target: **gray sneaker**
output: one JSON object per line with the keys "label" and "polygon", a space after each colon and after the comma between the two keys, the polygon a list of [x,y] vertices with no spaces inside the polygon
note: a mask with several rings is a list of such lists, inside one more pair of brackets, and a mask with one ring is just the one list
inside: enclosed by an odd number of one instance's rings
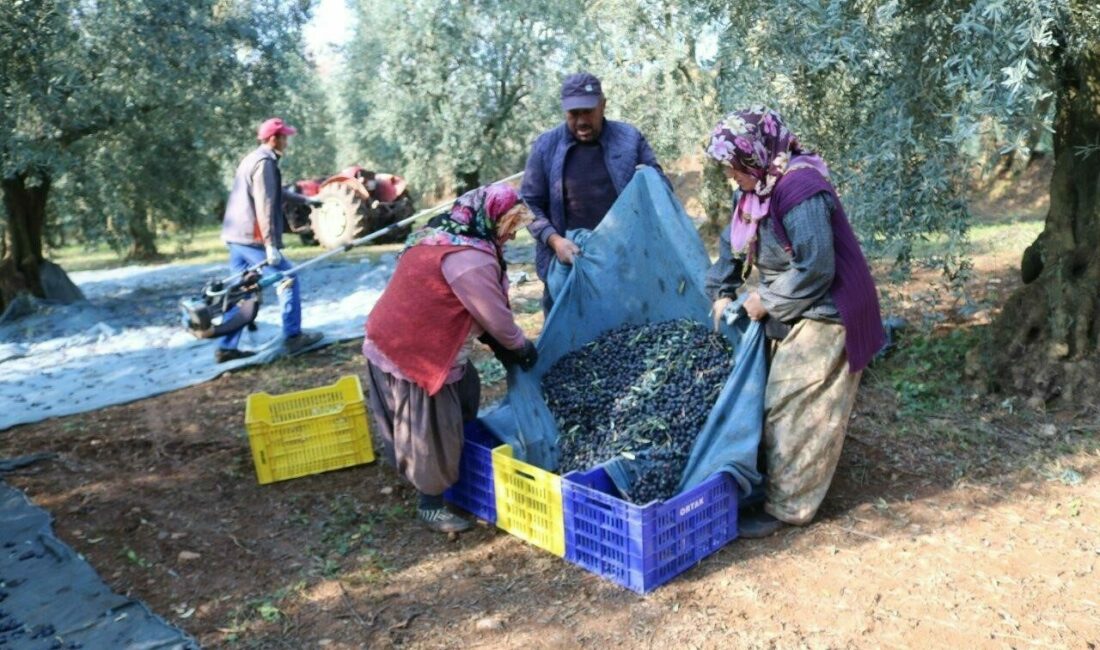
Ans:
{"label": "gray sneaker", "polygon": [[470,528],[470,522],[451,512],[444,507],[428,509],[419,508],[417,518],[425,525],[432,530],[443,533],[457,533],[462,532]]}
{"label": "gray sneaker", "polygon": [[295,354],[304,350],[317,343],[323,338],[323,334],[319,332],[313,332],[303,331],[296,335],[284,340],[289,354]]}

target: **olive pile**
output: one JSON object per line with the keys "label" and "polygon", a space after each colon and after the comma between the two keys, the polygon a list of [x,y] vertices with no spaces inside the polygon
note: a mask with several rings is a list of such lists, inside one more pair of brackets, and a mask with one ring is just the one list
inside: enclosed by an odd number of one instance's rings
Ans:
{"label": "olive pile", "polygon": [[696,439],[733,366],[732,350],[726,339],[694,321],[680,320],[640,326],[623,326],[560,358],[541,380],[547,403],[560,431],[561,471],[584,470],[620,455],[630,461],[637,472],[630,499],[639,504],[674,496],[685,464]]}

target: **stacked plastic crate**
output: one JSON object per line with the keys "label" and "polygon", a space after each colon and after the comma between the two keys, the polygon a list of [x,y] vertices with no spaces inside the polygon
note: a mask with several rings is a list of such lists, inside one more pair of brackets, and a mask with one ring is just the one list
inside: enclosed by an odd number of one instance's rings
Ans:
{"label": "stacked plastic crate", "polygon": [[[648,593],[701,561],[737,537],[738,487],[728,474],[716,474],[703,483],[666,501],[639,506],[623,500],[605,471],[599,468],[560,476],[515,459],[509,445],[498,445],[490,451],[493,439],[479,423],[468,424],[459,482],[446,495],[453,503],[528,542],[639,593]],[[491,494],[495,505],[491,517],[484,514],[490,511],[486,497]],[[488,455],[491,472],[485,469]]]}

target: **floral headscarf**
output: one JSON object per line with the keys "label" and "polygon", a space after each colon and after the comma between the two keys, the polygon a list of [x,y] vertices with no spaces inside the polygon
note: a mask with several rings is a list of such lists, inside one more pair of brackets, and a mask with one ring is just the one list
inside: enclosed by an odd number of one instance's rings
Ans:
{"label": "floral headscarf", "polygon": [[516,190],[503,182],[481,187],[464,194],[457,199],[449,212],[433,217],[426,226],[415,231],[406,239],[406,249],[418,245],[470,246],[489,253],[501,258],[502,252],[497,239],[497,226],[501,218],[515,206],[519,199]]}
{"label": "floral headscarf", "polygon": [[782,118],[776,111],[761,106],[732,113],[719,122],[711,134],[706,153],[718,163],[751,174],[757,181],[755,190],[744,192],[733,213],[730,236],[731,248],[735,254],[751,256],[759,221],[768,214],[771,193],[779,179],[793,169],[809,166],[815,167],[827,177],[828,171],[823,161],[816,155],[803,151],[797,139],[786,126]]}

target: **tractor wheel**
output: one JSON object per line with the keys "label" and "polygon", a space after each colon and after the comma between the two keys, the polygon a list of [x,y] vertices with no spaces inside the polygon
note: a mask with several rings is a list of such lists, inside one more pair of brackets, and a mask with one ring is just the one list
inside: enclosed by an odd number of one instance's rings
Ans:
{"label": "tractor wheel", "polygon": [[318,197],[323,202],[320,207],[314,208],[310,216],[314,236],[324,248],[333,249],[342,246],[370,232],[372,212],[370,207],[349,185],[334,183],[324,187]]}

